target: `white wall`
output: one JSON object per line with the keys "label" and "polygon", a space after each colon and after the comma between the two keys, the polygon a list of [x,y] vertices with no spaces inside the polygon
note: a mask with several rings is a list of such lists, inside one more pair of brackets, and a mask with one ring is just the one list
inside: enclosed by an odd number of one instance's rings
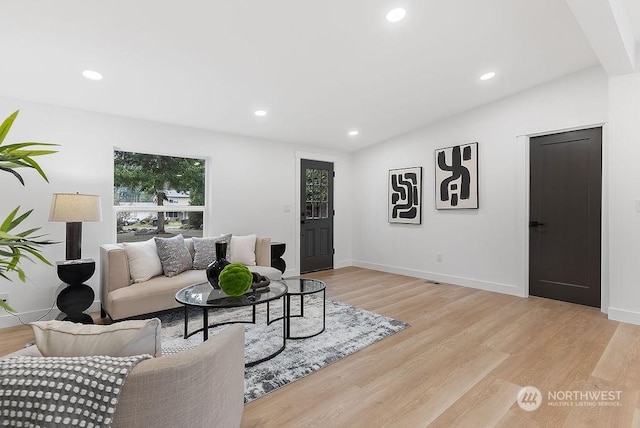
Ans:
{"label": "white wall", "polygon": [[[640,250],[640,215],[636,210],[636,201],[640,199],[640,170],[635,159],[640,156],[638,134],[640,119],[640,74],[608,78],[601,69],[595,68],[564,78],[434,124],[351,155],[314,148],[191,129],[0,98],[0,117],[4,118],[17,108],[22,110],[6,141],[50,141],[62,144],[58,154],[40,159],[50,179],[49,185],[28,170],[24,173],[28,185],[24,189],[7,174],[1,176],[0,218],[17,205],[35,210],[26,226],[40,226],[54,240],[64,241],[64,225],[47,222],[52,192],[77,191],[102,195],[104,222],[84,224],[83,256],[98,259],[98,245],[113,241],[112,184],[112,148],[210,158],[210,211],[206,217],[206,235],[229,231],[240,234],[256,232],[287,243],[288,274],[298,273],[297,159],[304,156],[336,162],[336,266],[355,265],[518,295],[527,296],[528,136],[604,123],[603,156],[603,308],[612,318],[640,324],[640,265],[637,261]],[[480,210],[436,211],[434,207],[433,170],[434,149],[478,140],[479,146]],[[419,226],[390,225],[387,221],[387,170],[406,166],[423,166],[423,224]],[[59,283],[54,268],[27,264],[28,283],[0,281],[0,293],[9,291],[11,303],[28,322],[49,309]],[[64,244],[49,247],[45,253],[51,261],[64,259]],[[0,317],[0,327],[18,323],[12,316]],[[89,283],[98,291],[97,272]],[[436,262],[435,253],[443,254],[443,262]],[[284,213],[284,205],[291,205],[291,212]]]}
{"label": "white wall", "polygon": [[[335,222],[336,265],[349,265],[351,257],[350,154],[324,151],[316,148],[231,135],[50,106],[0,97],[0,116],[2,120],[19,107],[20,113],[6,140],[10,143],[25,141],[54,142],[60,144],[59,153],[41,158],[40,163],[50,179],[49,185],[31,171],[24,171],[25,189],[8,174],[0,175],[2,194],[0,201],[0,217],[4,218],[16,205],[35,210],[24,227],[41,227],[50,239],[65,242],[65,224],[48,222],[51,195],[55,192],[81,192],[101,195],[103,207],[103,222],[83,224],[83,257],[99,261],[99,245],[114,241],[115,216],[111,207],[113,202],[113,148],[170,155],[207,157],[209,161],[209,211],[205,217],[205,235],[213,235],[228,231],[237,234],[257,233],[288,244],[284,258],[288,266],[287,275],[296,274],[299,270],[296,252],[298,236],[296,154],[302,152],[331,157],[335,162],[336,175],[344,179],[336,180],[335,199],[336,208],[340,207]],[[59,282],[54,268],[27,262],[24,267],[28,277],[26,285],[17,280],[10,282],[0,279],[0,293],[9,291],[11,304],[27,323],[40,316],[52,305]],[[46,248],[45,255],[53,262],[64,259],[64,243]],[[0,327],[17,324],[15,317],[0,315]],[[99,269],[89,282],[99,297]],[[291,206],[290,212],[285,212],[285,205]],[[50,318],[60,312],[55,308]]]}
{"label": "white wall", "polygon": [[[605,123],[608,115],[607,77],[600,68],[594,68],[538,87],[439,122],[356,153],[353,158],[354,202],[358,210],[354,215],[354,236],[353,255],[354,265],[522,296],[528,295],[527,270],[528,240],[528,140],[526,136]],[[475,141],[479,142],[479,210],[436,211],[434,201],[434,149]],[[418,226],[389,224],[387,220],[387,175],[390,168],[423,166],[423,223]],[[436,253],[442,254],[443,262],[436,262]]]}
{"label": "white wall", "polygon": [[640,196],[640,73],[611,77],[609,83],[610,123],[610,199],[609,203],[610,255],[609,275],[611,284],[609,317],[612,319],[640,324],[640,214],[638,205]]}

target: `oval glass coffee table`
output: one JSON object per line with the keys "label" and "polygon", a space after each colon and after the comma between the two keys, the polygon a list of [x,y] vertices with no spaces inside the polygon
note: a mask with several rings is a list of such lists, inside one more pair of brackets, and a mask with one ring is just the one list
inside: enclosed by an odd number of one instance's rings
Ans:
{"label": "oval glass coffee table", "polygon": [[[279,281],[272,281],[268,287],[249,292],[241,296],[229,296],[221,290],[215,289],[207,282],[183,288],[176,293],[175,300],[184,305],[185,329],[184,327],[184,339],[202,331],[204,341],[208,340],[208,329],[214,327],[227,324],[242,323],[249,323],[256,324],[256,305],[267,303],[279,299],[283,299],[287,292],[287,286]],[[209,324],[209,310],[216,309],[240,308],[241,307],[252,307],[252,320],[236,320]],[[203,327],[188,333],[188,307],[202,307]],[[273,358],[284,350],[286,342],[286,329],[284,311],[282,318],[282,345],[272,353],[262,358],[246,363],[245,366],[251,366]],[[267,305],[267,318],[269,309]],[[285,305],[283,300],[283,311]]]}
{"label": "oval glass coffee table", "polygon": [[[282,279],[277,282],[285,284],[287,288],[286,297],[285,320],[286,318],[286,339],[304,339],[313,337],[324,332],[326,323],[326,284],[322,281],[315,279],[299,279]],[[267,311],[267,322],[270,323],[280,320],[280,318],[269,319],[269,308]],[[295,296],[299,296],[299,301],[291,300]],[[292,332],[292,320],[293,322],[294,332]],[[311,308],[312,314],[308,313]],[[306,322],[306,325],[301,322],[302,321]],[[305,316],[305,309],[307,313]]]}

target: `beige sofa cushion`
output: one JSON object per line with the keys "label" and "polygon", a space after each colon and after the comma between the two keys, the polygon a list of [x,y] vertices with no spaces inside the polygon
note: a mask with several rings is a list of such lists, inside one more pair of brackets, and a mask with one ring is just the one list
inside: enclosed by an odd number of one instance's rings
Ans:
{"label": "beige sofa cushion", "polygon": [[230,254],[227,258],[232,263],[240,263],[249,266],[256,266],[256,256],[255,252],[257,235],[253,234],[252,235],[242,236],[232,236],[230,244]]}
{"label": "beige sofa cushion", "polygon": [[272,267],[256,265],[257,266],[252,266],[248,267],[251,272],[255,272],[272,280],[278,280],[282,279],[282,273],[277,269]]}
{"label": "beige sofa cushion", "polygon": [[161,261],[158,255],[156,244],[154,238],[142,242],[122,243],[126,254],[131,278],[134,283],[146,281],[153,277],[163,273]]}
{"label": "beige sofa cushion", "polygon": [[161,325],[159,318],[144,320],[123,321],[109,325],[89,325],[79,324],[67,321],[40,321],[31,323],[34,333],[36,346],[43,356],[56,357],[89,356],[95,355],[120,356],[130,356],[144,354],[149,354],[153,356],[161,356],[161,341],[160,337]]}
{"label": "beige sofa cushion", "polygon": [[135,315],[144,314],[183,306],[175,300],[175,295],[178,290],[187,286],[195,284],[202,283],[207,281],[205,270],[188,270],[176,276],[169,278],[163,275],[157,276],[148,281],[120,288],[109,293],[106,298],[106,305],[109,311],[110,316],[115,320],[129,317]]}

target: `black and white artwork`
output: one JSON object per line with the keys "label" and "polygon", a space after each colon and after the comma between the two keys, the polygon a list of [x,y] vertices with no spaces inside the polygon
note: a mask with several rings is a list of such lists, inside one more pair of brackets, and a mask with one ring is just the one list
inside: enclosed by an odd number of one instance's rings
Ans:
{"label": "black and white artwork", "polygon": [[389,170],[389,206],[388,221],[392,223],[421,224],[422,167],[414,167],[410,168]]}
{"label": "black and white artwork", "polygon": [[478,162],[477,158],[478,142],[472,143],[439,149],[435,153],[435,179],[436,209],[478,209]]}

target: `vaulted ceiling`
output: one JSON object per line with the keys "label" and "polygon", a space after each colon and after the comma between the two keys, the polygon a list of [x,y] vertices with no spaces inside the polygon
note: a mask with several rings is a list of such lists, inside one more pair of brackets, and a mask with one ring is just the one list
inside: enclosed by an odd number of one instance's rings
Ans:
{"label": "vaulted ceiling", "polygon": [[[186,2],[161,0],[109,1],[63,0],[19,0],[0,3],[1,96],[275,140],[323,146],[350,151],[380,142],[437,120],[600,63],[602,59],[590,36],[599,37],[576,11],[576,1],[618,5],[638,42],[640,33],[640,13],[638,0],[414,0],[344,0],[312,1],[290,0],[193,0]],[[395,7],[404,7],[408,15],[396,24],[385,21],[386,12]],[[99,71],[105,77],[99,81],[86,80],[80,73],[86,69]],[[483,82],[478,78],[489,70],[496,73],[495,78]],[[358,129],[358,136],[348,136],[347,131]],[[267,116],[253,115],[262,108]]]}

